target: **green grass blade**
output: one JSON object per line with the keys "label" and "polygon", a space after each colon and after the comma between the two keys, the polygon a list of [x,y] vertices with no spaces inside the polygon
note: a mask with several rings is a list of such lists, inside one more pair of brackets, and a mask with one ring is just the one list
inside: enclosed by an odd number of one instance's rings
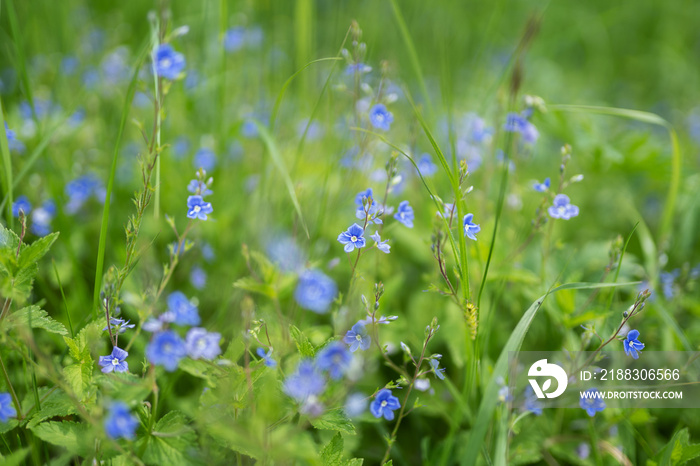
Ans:
{"label": "green grass blade", "polygon": [[14,0],[7,0],[7,9],[11,32],[15,47],[17,62],[17,67],[27,100],[31,108],[33,117],[36,122],[37,119],[33,101],[32,92],[26,65],[26,58],[24,52],[23,39],[21,33],[14,4]]}
{"label": "green grass blade", "polygon": [[312,65],[316,63],[328,61],[337,61],[343,59],[339,57],[329,57],[315,60],[308,63],[303,67],[290,76],[285,82],[277,96],[270,118],[269,122],[270,132],[274,131],[274,127],[276,120],[277,115],[283,98],[287,89],[295,78],[302,72],[306,69]]}
{"label": "green grass blade", "polygon": [[300,204],[296,195],[295,189],[292,181],[283,159],[271,134],[268,128],[258,121],[257,120],[253,120],[269,153],[283,180],[303,228],[308,238],[310,237],[308,229],[303,217]]}
{"label": "green grass blade", "polygon": [[408,52],[413,70],[419,83],[420,88],[424,98],[429,115],[432,115],[432,110],[430,106],[430,100],[429,95],[416,49],[413,40],[402,13],[398,5],[397,0],[389,0],[404,43]]}
{"label": "green grass blade", "polygon": [[634,110],[610,107],[575,105],[548,105],[548,109],[567,112],[595,114],[620,117],[655,125],[661,126],[667,129],[671,143],[671,178],[662,217],[661,225],[658,233],[659,245],[663,251],[668,247],[668,236],[671,230],[673,220],[675,216],[675,210],[680,184],[682,161],[682,154],[676,131],[667,120],[653,113]]}
{"label": "green grass blade", "polygon": [[505,378],[508,365],[509,353],[519,351],[528,330],[544,301],[549,295],[561,290],[574,290],[626,286],[634,285],[638,282],[616,284],[612,283],[573,283],[562,285],[552,289],[535,301],[527,310],[511,334],[496,363],[490,380],[484,390],[484,395],[480,404],[474,424],[463,456],[460,465],[473,465],[477,463],[478,456],[498,402],[498,394],[499,386],[497,380],[499,376]]}
{"label": "green grass blade", "polygon": [[93,301],[95,312],[99,312],[99,296],[102,280],[104,265],[107,233],[109,222],[110,203],[112,192],[114,188],[114,182],[117,166],[120,144],[129,114],[139,76],[139,72],[144,61],[147,56],[149,41],[142,48],[138,59],[134,66],[134,72],[127,91],[124,103],[119,127],[117,135],[109,177],[107,185],[100,231],[97,260],[95,270],[95,280]]}
{"label": "green grass blade", "polygon": [[6,132],[4,127],[5,118],[2,103],[0,100],[0,125],[4,125],[0,131],[0,151],[2,155],[3,166],[5,178],[5,188],[7,191],[5,197],[9,202],[7,205],[7,224],[12,230],[13,226],[14,218],[12,214],[13,194],[13,183],[12,162]]}

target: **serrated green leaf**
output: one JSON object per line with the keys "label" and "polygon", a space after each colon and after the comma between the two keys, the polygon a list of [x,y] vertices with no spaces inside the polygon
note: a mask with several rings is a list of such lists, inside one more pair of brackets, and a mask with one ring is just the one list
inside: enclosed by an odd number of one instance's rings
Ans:
{"label": "serrated green leaf", "polygon": [[303,357],[313,358],[315,354],[315,350],[313,346],[310,342],[308,338],[294,325],[290,325],[290,333],[295,342],[296,346]]}
{"label": "serrated green leaf", "polygon": [[146,449],[143,457],[144,461],[150,464],[165,465],[187,465],[193,463],[187,451],[192,448],[196,448],[197,438],[192,428],[188,425],[188,421],[183,413],[176,411],[172,411],[159,420],[156,424],[154,431],[152,435],[141,439],[137,442],[137,450],[146,442]]}
{"label": "serrated green leaf", "polygon": [[21,269],[36,263],[46,254],[59,236],[59,232],[54,232],[37,240],[30,245],[21,249],[18,264]]}
{"label": "serrated green leaf", "polygon": [[331,440],[321,451],[321,459],[323,466],[340,466],[345,464],[343,457],[344,442],[340,433],[336,433]]}
{"label": "serrated green leaf", "polygon": [[689,461],[700,456],[700,444],[690,444],[688,428],[687,427],[678,431],[664,447],[660,451],[656,458],[660,466],[672,466],[685,464]]}
{"label": "serrated green leaf", "polygon": [[29,448],[22,448],[24,449],[17,450],[13,452],[9,455],[5,456],[0,455],[0,463],[4,466],[19,466],[25,464],[25,461],[24,461],[30,450]]}
{"label": "serrated green leaf", "polygon": [[52,333],[63,335],[67,335],[68,333],[64,325],[50,317],[46,311],[35,305],[31,305],[14,312],[7,318],[9,328],[40,328]]}
{"label": "serrated green leaf", "polygon": [[323,430],[331,430],[348,433],[353,435],[356,433],[354,423],[344,414],[342,410],[337,409],[328,412],[317,418],[311,419],[311,423],[315,428]]}
{"label": "serrated green leaf", "polygon": [[43,421],[55,417],[62,417],[78,413],[77,409],[72,399],[64,392],[60,390],[54,390],[46,399],[41,402],[41,410],[33,416],[27,426],[30,430]]}
{"label": "serrated green leaf", "polygon": [[103,390],[102,394],[111,399],[121,400],[128,403],[134,400],[142,400],[146,398],[151,391],[152,387],[148,380],[127,372],[115,372],[97,377],[96,382]]}
{"label": "serrated green leaf", "polygon": [[60,422],[49,421],[40,424],[31,429],[34,435],[47,442],[64,448],[73,453],[85,456],[91,449],[93,442],[91,434],[91,430],[87,424],[66,421]]}

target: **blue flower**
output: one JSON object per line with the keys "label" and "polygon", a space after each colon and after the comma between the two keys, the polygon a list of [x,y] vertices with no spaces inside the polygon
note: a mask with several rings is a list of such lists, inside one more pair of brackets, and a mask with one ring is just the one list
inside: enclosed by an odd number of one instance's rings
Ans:
{"label": "blue flower", "polygon": [[277,366],[277,362],[273,359],[272,358],[272,348],[270,348],[266,353],[264,349],[265,348],[259,347],[256,351],[259,357],[263,359],[265,366],[272,368],[276,367]]}
{"label": "blue flower", "polygon": [[570,204],[570,200],[569,197],[563,194],[559,194],[554,197],[553,205],[548,208],[549,215],[553,218],[558,218],[568,220],[579,215],[579,209],[577,206]]}
{"label": "blue flower", "polygon": [[128,364],[125,360],[128,356],[127,352],[115,346],[110,356],[100,356],[99,361],[99,365],[102,366],[102,373],[108,373],[113,371],[120,372],[128,372]]}
{"label": "blue flower", "polygon": [[393,420],[395,416],[393,411],[400,408],[401,406],[398,398],[392,395],[391,389],[383,389],[379,391],[370,405],[370,411],[375,418],[381,418],[382,416],[389,421]]}
{"label": "blue flower", "polygon": [[640,332],[637,330],[630,330],[625,340],[623,340],[623,345],[625,353],[635,359],[639,359],[639,352],[646,346],[638,340]]}
{"label": "blue flower", "polygon": [[367,397],[361,393],[354,393],[349,395],[345,402],[344,409],[346,415],[351,418],[357,417],[361,415],[366,410],[367,406]]}
{"label": "blue flower", "polygon": [[376,128],[384,131],[388,131],[393,120],[393,114],[389,112],[384,104],[376,104],[370,109],[369,114],[369,119],[371,124]]}
{"label": "blue flower", "polygon": [[436,356],[429,360],[429,364],[431,367],[431,369],[439,379],[443,380],[446,378],[445,377],[444,373],[446,369],[444,368],[439,368],[439,360],[441,357],[441,355],[436,355]]}
{"label": "blue flower", "polygon": [[510,390],[508,386],[506,385],[502,385],[498,392],[498,399],[500,403],[506,403],[512,401],[512,395],[510,394]]}
{"label": "blue flower", "polygon": [[320,314],[326,313],[335,298],[337,291],[337,287],[334,281],[329,277],[317,270],[308,270],[301,274],[294,295],[295,299],[300,306],[304,308]]}
{"label": "blue flower", "polygon": [[473,240],[476,241],[477,239],[475,235],[480,231],[480,225],[473,223],[473,215],[474,214],[470,213],[466,215],[463,220],[464,235]]}
{"label": "blue flower", "polygon": [[364,236],[364,229],[355,223],[349,227],[348,230],[340,234],[337,239],[341,244],[344,244],[344,251],[347,253],[352,252],[356,248],[361,248],[365,246],[366,242]]}
{"label": "blue flower", "polygon": [[408,228],[413,228],[414,213],[413,208],[409,205],[409,201],[402,201],[399,205],[397,211],[393,217]]}
{"label": "blue flower", "polygon": [[680,276],[680,269],[675,269],[670,272],[662,272],[659,277],[661,284],[663,296],[668,300],[670,300],[675,296],[674,284],[675,280]]}
{"label": "blue flower", "polygon": [[132,440],[135,436],[135,432],[139,424],[138,420],[135,416],[131,414],[128,407],[125,403],[117,401],[112,403],[109,408],[109,413],[105,420],[105,429],[107,436],[113,439],[124,438]]}
{"label": "blue flower", "polygon": [[200,321],[197,306],[191,303],[187,297],[182,292],[176,291],[169,295],[167,300],[168,310],[172,315],[172,321],[179,325],[199,325]]}
{"label": "blue flower", "polygon": [[349,368],[353,356],[348,351],[345,345],[339,342],[333,342],[321,350],[316,357],[316,367],[322,371],[327,371],[332,379],[336,380],[340,379]]}
{"label": "blue flower", "polygon": [[595,416],[596,412],[601,412],[605,409],[606,405],[602,398],[600,392],[596,388],[592,388],[587,390],[581,395],[580,402],[580,407],[585,410],[590,417]]}
{"label": "blue flower", "polygon": [[582,442],[577,446],[576,451],[577,456],[583,460],[587,459],[590,455],[590,446],[588,443]]}
{"label": "blue flower", "polygon": [[550,178],[548,177],[542,182],[544,183],[535,182],[533,185],[533,189],[536,191],[541,192],[545,192],[549,189],[550,185]]}
{"label": "blue flower", "polygon": [[285,234],[277,234],[267,241],[266,247],[266,251],[271,261],[277,265],[283,272],[292,272],[301,270],[306,262],[306,257],[304,252],[297,244],[293,237]]}
{"label": "blue flower", "polygon": [[323,376],[314,366],[310,360],[303,360],[299,365],[296,371],[285,379],[283,388],[285,393],[299,402],[302,402],[313,396],[321,394],[325,388],[325,381]]}
{"label": "blue flower", "polygon": [[246,39],[246,33],[244,27],[232,27],[226,31],[224,35],[223,40],[224,47],[227,52],[235,52],[240,50],[244,47]]}
{"label": "blue flower", "polygon": [[542,415],[543,409],[542,402],[538,399],[531,386],[528,386],[525,391],[525,400],[523,406],[523,410],[531,412],[537,416]]}
{"label": "blue flower", "polygon": [[187,190],[191,193],[205,197],[214,193],[208,187],[207,183],[204,182],[197,179],[192,179],[188,185]]}
{"label": "blue flower", "polygon": [[[216,167],[217,157],[215,153],[211,149],[207,148],[201,148],[194,154],[194,165],[196,169],[202,168],[206,171],[212,171]],[[202,194],[203,196],[206,194]]]}
{"label": "blue flower", "polygon": [[[124,319],[118,318],[110,318],[110,326],[113,332],[115,332],[118,334],[123,334],[128,329],[134,328],[136,324],[130,324],[130,320],[125,321]],[[107,331],[109,327],[105,327],[102,331]]]}
{"label": "blue flower", "polygon": [[388,240],[386,240],[382,241],[378,231],[374,233],[374,234],[369,237],[376,242],[376,247],[381,251],[389,255],[391,246],[387,244],[386,244]]}
{"label": "blue flower", "polygon": [[219,343],[221,339],[221,334],[214,332],[207,332],[204,328],[194,327],[189,330],[186,337],[186,346],[187,354],[193,359],[199,359],[214,360],[221,352]]}
{"label": "blue flower", "polygon": [[70,199],[64,210],[69,214],[77,213],[88,199],[93,196],[104,202],[106,192],[102,183],[95,175],[86,175],[75,179],[68,183],[65,188],[65,192]]}
{"label": "blue flower", "polygon": [[527,117],[516,113],[508,113],[504,129],[507,131],[520,133],[524,141],[529,144],[533,144],[537,141],[539,134],[536,128],[532,123],[528,121]]}
{"label": "blue flower", "polygon": [[201,220],[207,220],[207,215],[212,213],[213,209],[211,203],[204,201],[202,195],[196,195],[192,196],[189,196],[187,200],[187,206],[188,208],[187,217],[193,219],[197,218]]}
{"label": "blue flower", "polygon": [[17,414],[15,409],[12,404],[12,399],[10,393],[0,393],[0,422],[6,423],[10,417],[16,417]]}
{"label": "blue flower", "polygon": [[372,67],[363,63],[359,62],[357,63],[352,63],[347,65],[345,69],[345,74],[349,76],[356,74],[354,73],[364,74],[368,73],[372,71]]}
{"label": "blue flower", "polygon": [[356,209],[361,211],[363,209],[363,205],[366,203],[366,199],[373,198],[373,192],[372,188],[368,188],[364,191],[362,191],[358,193],[355,197],[354,201],[357,207],[358,208]]}
{"label": "blue flower", "polygon": [[154,57],[154,67],[155,73],[159,76],[170,80],[174,80],[178,78],[180,74],[184,71],[186,64],[185,58],[182,54],[175,51],[170,44],[161,44],[155,52]]}
{"label": "blue flower", "polygon": [[174,331],[170,330],[156,333],[152,340],[146,347],[146,355],[150,363],[157,365],[162,365],[169,372],[174,371],[178,366],[180,360],[186,356],[187,350],[185,343]]}
{"label": "blue flower", "polygon": [[74,56],[69,55],[64,57],[61,61],[61,71],[63,75],[69,76],[73,74],[77,69],[79,65],[79,60]]}
{"label": "blue flower", "polygon": [[437,165],[432,162],[432,158],[429,154],[425,153],[421,157],[417,163],[417,167],[421,175],[426,176],[431,176],[436,173],[438,168]]}
{"label": "blue flower", "polygon": [[371,337],[366,329],[364,321],[359,321],[347,332],[344,338],[344,342],[350,346],[350,351],[355,352],[359,347],[363,350],[369,349],[371,342]]}
{"label": "blue flower", "polygon": [[207,279],[207,275],[205,271],[199,266],[195,266],[191,271],[190,276],[190,282],[196,289],[201,290],[206,287]]}
{"label": "blue flower", "polygon": [[23,195],[18,197],[12,206],[12,213],[15,218],[19,218],[19,211],[21,210],[24,212],[25,216],[29,214],[32,208],[32,206],[27,197]]}

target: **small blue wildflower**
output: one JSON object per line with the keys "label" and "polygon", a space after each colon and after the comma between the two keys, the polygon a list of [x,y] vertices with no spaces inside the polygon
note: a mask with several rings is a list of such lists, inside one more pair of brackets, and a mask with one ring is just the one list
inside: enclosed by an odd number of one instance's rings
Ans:
{"label": "small blue wildflower", "polygon": [[430,155],[426,153],[424,153],[416,164],[421,175],[426,176],[432,176],[437,172],[438,168],[436,164],[434,164]]}
{"label": "small blue wildflower", "polygon": [[596,412],[601,412],[607,407],[601,396],[600,392],[596,388],[592,388],[587,390],[581,395],[580,402],[580,407],[585,410],[590,417],[595,416]]}
{"label": "small blue wildflower", "polygon": [[444,381],[445,377],[444,373],[446,369],[444,368],[439,368],[440,361],[441,355],[435,355],[434,357],[429,360],[429,364],[431,367],[431,371],[435,373],[435,375],[440,379]]}
{"label": "small blue wildflower", "polygon": [[203,181],[196,179],[192,179],[188,185],[187,190],[191,193],[204,197],[213,194],[213,191],[210,190],[207,183]]}
{"label": "small blue wildflower", "polygon": [[473,215],[474,214],[470,213],[466,215],[463,220],[464,235],[471,239],[475,241],[477,240],[476,235],[480,230],[480,225],[473,223]]}
{"label": "small blue wildflower", "polygon": [[393,217],[408,228],[413,228],[413,222],[415,218],[413,208],[409,205],[409,201],[402,201],[399,205],[397,211]]}
{"label": "small blue wildflower", "polygon": [[525,391],[525,400],[523,406],[523,410],[531,412],[537,416],[542,415],[543,409],[542,402],[538,399],[531,386],[528,386]]}
{"label": "small blue wildflower", "polygon": [[384,104],[376,104],[370,109],[369,114],[369,119],[372,126],[376,128],[381,130],[386,131],[390,130],[391,123],[393,122],[393,114],[389,112]]}
{"label": "small blue wildflower", "polygon": [[510,390],[508,386],[506,385],[502,385],[504,386],[501,386],[498,392],[498,401],[501,403],[506,403],[512,401],[512,395],[510,394]]}
{"label": "small blue wildflower", "polygon": [[171,372],[177,369],[180,360],[187,355],[187,349],[184,341],[172,330],[156,333],[152,340],[146,347],[146,354],[147,358],[151,364],[164,366],[167,372]]}
{"label": "small blue wildflower", "polygon": [[305,360],[300,362],[296,372],[287,377],[284,383],[284,392],[289,396],[299,402],[303,402],[313,396],[321,394],[325,388],[325,381],[323,376],[314,366],[310,360]]}
{"label": "small blue wildflower", "polygon": [[[130,320],[126,320],[119,318],[114,318],[114,317],[110,319],[110,326],[113,333],[121,334],[125,333],[127,329],[131,329],[135,328],[135,324],[130,324]],[[101,330],[105,331],[109,331],[107,326]]]}
{"label": "small blue wildflower", "polygon": [[338,236],[337,241],[344,245],[344,250],[347,254],[351,252],[356,248],[361,248],[365,246],[366,242],[364,236],[364,229],[355,223],[349,227],[348,230],[342,233]]}
{"label": "small blue wildflower", "polygon": [[398,319],[398,316],[393,316],[385,317],[387,316],[382,316],[379,318],[373,318],[372,316],[368,316],[367,318],[360,322],[364,322],[366,325],[370,325],[373,323],[373,319],[375,324],[382,324],[387,325],[391,322]]}
{"label": "small blue wildflower", "polygon": [[259,133],[258,128],[253,119],[247,117],[243,122],[241,126],[241,133],[244,137],[248,139],[252,139],[257,137]]}
{"label": "small blue wildflower", "polygon": [[401,406],[398,398],[392,395],[391,389],[383,389],[379,391],[370,405],[370,411],[375,418],[380,418],[383,416],[386,420],[390,421],[394,419],[394,410],[399,409]]}
{"label": "small blue wildflower", "polygon": [[357,207],[357,210],[362,210],[365,203],[367,199],[374,197],[372,188],[367,188],[367,189],[358,193],[355,197],[354,202]]}
{"label": "small blue wildflower", "polygon": [[367,223],[382,224],[383,222],[380,217],[384,212],[380,205],[373,197],[371,188],[368,189],[357,194],[355,198],[355,202],[357,206],[356,213],[356,218],[367,221]]}
{"label": "small blue wildflower", "polygon": [[100,356],[99,360],[99,364],[102,368],[102,373],[108,373],[113,371],[118,372],[128,372],[128,363],[125,361],[128,356],[127,352],[115,346],[110,356]]}
{"label": "small blue wildflower", "polygon": [[194,327],[189,330],[187,334],[185,343],[188,356],[193,359],[200,359],[212,360],[216,358],[221,352],[220,346],[221,334],[214,332],[207,332],[205,328]]}
{"label": "small blue wildflower", "polygon": [[190,150],[191,144],[189,140],[186,136],[179,136],[172,145],[173,153],[176,159],[182,159]]}
{"label": "small blue wildflower", "polygon": [[306,261],[306,256],[303,250],[297,244],[293,237],[286,234],[279,234],[274,236],[266,243],[266,251],[271,261],[277,265],[283,272],[289,272],[298,271],[303,268]]}
{"label": "small blue wildflower", "polygon": [[138,419],[130,413],[128,406],[123,402],[118,401],[112,403],[109,408],[109,413],[105,419],[105,431],[108,437],[112,439],[125,438],[130,440],[135,437],[135,432],[139,424]]}
{"label": "small blue wildflower", "polygon": [[216,256],[213,249],[209,243],[203,243],[201,247],[202,257],[208,262],[212,262],[216,257]]}
{"label": "small blue wildflower", "polygon": [[94,89],[98,84],[100,80],[100,76],[98,71],[95,67],[91,67],[86,69],[82,76],[82,82],[84,86],[88,89]]}
{"label": "small blue wildflower", "polygon": [[537,141],[539,134],[536,128],[527,118],[528,117],[515,113],[508,113],[504,129],[509,132],[515,132],[520,133],[523,138],[523,141],[529,144],[533,144]]}
{"label": "small blue wildflower", "polygon": [[79,108],[74,112],[72,113],[68,120],[69,125],[73,128],[79,127],[85,120],[86,112],[83,108]]}
{"label": "small blue wildflower", "polygon": [[364,321],[359,321],[347,332],[344,338],[344,342],[350,346],[350,351],[354,352],[361,348],[364,351],[368,350],[371,344],[371,337],[366,328]]}
{"label": "small blue wildflower", "polygon": [[347,349],[345,345],[340,342],[335,342],[328,345],[319,352],[316,356],[316,367],[322,371],[327,371],[332,379],[336,380],[340,379],[349,368],[352,360],[352,355]]}
{"label": "small blue wildflower", "polygon": [[309,270],[302,273],[299,278],[299,282],[295,290],[294,296],[297,303],[304,308],[320,314],[327,312],[337,293],[337,287],[335,282],[329,277],[317,270]]}
{"label": "small blue wildflower", "polygon": [[265,352],[264,348],[260,347],[256,351],[259,357],[263,359],[265,366],[272,368],[277,367],[277,362],[272,358],[272,354],[273,350],[270,346],[269,351]]}
{"label": "small blue wildflower", "polygon": [[379,232],[375,232],[374,234],[369,237],[376,242],[376,247],[381,251],[389,255],[391,246],[387,244],[385,244],[389,241],[387,240],[382,241]]}
{"label": "small blue wildflower", "polygon": [[100,67],[104,82],[108,86],[113,86],[121,83],[129,79],[131,72],[129,64],[129,50],[125,47],[118,47],[118,48],[106,56],[102,61]]}
{"label": "small blue wildflower", "polygon": [[625,353],[635,359],[639,359],[639,352],[646,346],[638,340],[640,332],[637,330],[630,330],[626,337],[623,341],[623,345]]}
{"label": "small blue wildflower", "polygon": [[75,214],[81,209],[85,202],[93,196],[103,202],[106,192],[102,183],[95,175],[85,175],[70,181],[65,188],[65,192],[70,199],[64,210],[69,214]]}
{"label": "small blue wildflower", "polygon": [[357,63],[352,63],[347,65],[345,69],[345,74],[349,76],[356,74],[354,73],[364,74],[368,73],[372,71],[372,67],[363,63],[359,62]]}
{"label": "small blue wildflower", "polygon": [[202,168],[206,171],[212,171],[216,166],[217,161],[217,157],[214,151],[208,148],[201,148],[194,154],[194,167],[197,169]]}
{"label": "small blue wildflower", "polygon": [[154,71],[159,76],[171,80],[177,79],[184,70],[186,65],[186,62],[183,54],[176,52],[170,44],[161,44],[154,53]]}
{"label": "small blue wildflower", "polygon": [[587,442],[582,442],[577,446],[576,451],[577,456],[583,460],[586,460],[590,455],[590,450],[591,452],[590,446]]}
{"label": "small blue wildflower", "polygon": [[200,321],[197,306],[191,303],[189,299],[182,292],[176,291],[170,294],[167,299],[168,311],[173,314],[173,323],[180,325],[199,325]]}
{"label": "small blue wildflower", "polygon": [[533,189],[538,192],[545,192],[549,189],[550,185],[550,179],[548,176],[542,183],[536,182],[533,185]]}
{"label": "small blue wildflower", "polygon": [[367,408],[367,397],[361,393],[354,393],[349,395],[345,402],[344,409],[345,414],[350,418],[354,418],[359,416],[364,413]]}
{"label": "small blue wildflower", "polygon": [[12,404],[12,396],[8,393],[0,393],[0,422],[5,423],[12,417],[16,417],[17,413],[15,409]]}
{"label": "small blue wildflower", "polygon": [[576,206],[571,204],[569,197],[563,194],[559,194],[554,197],[553,205],[548,208],[548,210],[550,217],[568,220],[579,215],[579,208]]}
{"label": "small blue wildflower", "polygon": [[69,76],[73,74],[77,69],[79,65],[79,60],[75,56],[69,55],[64,57],[61,61],[61,71],[63,75]]}
{"label": "small blue wildflower", "polygon": [[167,323],[172,323],[175,317],[173,313],[168,311],[163,313],[157,318],[151,318],[146,321],[142,326],[144,330],[152,333],[161,331]]}
{"label": "small blue wildflower", "polygon": [[15,218],[19,218],[19,211],[22,210],[26,216],[31,212],[32,206],[27,197],[23,195],[20,195],[13,204],[12,209],[12,213]]}
{"label": "small blue wildflower", "polygon": [[662,292],[666,300],[670,300],[674,297],[675,293],[674,284],[675,280],[680,276],[680,269],[675,269],[670,272],[662,272],[659,277],[661,284]]}
{"label": "small blue wildflower", "polygon": [[211,203],[205,201],[201,195],[196,195],[192,196],[189,196],[187,200],[187,209],[188,207],[187,217],[193,219],[207,220],[207,215],[212,213],[213,209]]}
{"label": "small blue wildflower", "polygon": [[206,286],[207,280],[207,275],[205,271],[200,266],[196,266],[192,268],[190,275],[190,281],[193,287],[199,290],[203,290]]}
{"label": "small blue wildflower", "polygon": [[239,26],[240,27],[233,27],[227,30],[224,35],[223,40],[224,49],[228,52],[236,52],[242,49],[245,45],[246,34],[244,28]]}

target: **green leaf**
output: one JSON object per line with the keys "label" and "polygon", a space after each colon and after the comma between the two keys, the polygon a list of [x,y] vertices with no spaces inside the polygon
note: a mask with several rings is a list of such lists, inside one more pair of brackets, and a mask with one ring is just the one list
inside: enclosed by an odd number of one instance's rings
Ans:
{"label": "green leaf", "polygon": [[315,350],[313,346],[305,335],[294,325],[290,325],[290,333],[295,342],[297,347],[299,351],[303,357],[313,358],[315,354]]}
{"label": "green leaf", "polygon": [[25,464],[25,459],[29,452],[29,448],[22,448],[24,449],[17,450],[7,456],[0,455],[0,463],[4,466],[19,466]]}
{"label": "green leaf", "polygon": [[321,451],[321,459],[323,466],[339,466],[345,464],[343,457],[344,442],[340,433],[336,433],[331,440]]}
{"label": "green leaf", "polygon": [[484,439],[494,412],[498,402],[499,378],[507,375],[509,353],[519,351],[528,329],[545,300],[549,295],[561,290],[593,289],[600,288],[635,285],[637,282],[629,283],[610,284],[600,283],[570,283],[552,289],[538,299],[528,308],[511,334],[496,363],[490,380],[484,390],[484,394],[463,455],[460,464],[465,465],[472,465],[477,463],[477,459],[484,444]]}
{"label": "green leaf", "polygon": [[63,417],[74,414],[77,414],[77,409],[72,399],[64,392],[60,390],[54,390],[46,399],[41,402],[41,410],[33,416],[27,426],[27,428],[32,429],[45,420],[55,417]]}
{"label": "green leaf", "polygon": [[151,436],[144,437],[137,442],[137,450],[146,442],[146,448],[143,458],[145,462],[153,464],[164,465],[187,465],[193,463],[187,451],[196,447],[197,438],[193,430],[188,424],[187,419],[183,413],[176,411],[171,411],[158,421]]}
{"label": "green leaf", "polygon": [[330,411],[317,418],[311,419],[311,423],[315,428],[323,430],[331,430],[348,433],[353,435],[356,433],[354,424],[352,422],[339,408],[334,410]]}
{"label": "green leaf", "polygon": [[84,456],[88,454],[94,447],[90,427],[86,424],[66,421],[60,422],[49,421],[40,424],[31,429],[34,435],[47,442],[64,448],[73,453]]}
{"label": "green leaf", "polygon": [[35,305],[31,305],[21,309],[11,314],[7,319],[9,328],[15,328],[19,327],[28,328],[41,328],[51,333],[55,333],[61,335],[67,335],[68,333],[64,325],[48,316],[46,311]]}
{"label": "green leaf", "polygon": [[96,382],[103,390],[102,394],[108,398],[121,400],[128,403],[134,400],[144,400],[152,390],[152,386],[147,379],[139,377],[134,374],[126,372],[114,372],[97,378]]}
{"label": "green leaf", "polygon": [[81,363],[83,364],[73,364],[68,366],[63,369],[63,375],[75,394],[80,400],[84,400],[91,392],[92,374],[93,371],[92,364]]}
{"label": "green leaf", "polygon": [[689,461],[700,456],[700,444],[690,444],[688,428],[687,427],[678,431],[666,445],[664,446],[656,457],[659,465],[664,466],[685,464]]}
{"label": "green leaf", "polygon": [[252,277],[244,277],[234,282],[234,287],[248,291],[266,296],[270,298],[274,298],[276,293],[273,287],[265,283],[262,283]]}
{"label": "green leaf", "polygon": [[19,267],[22,268],[27,267],[38,262],[49,250],[60,234],[57,231],[39,239],[27,247],[22,248],[19,258]]}

